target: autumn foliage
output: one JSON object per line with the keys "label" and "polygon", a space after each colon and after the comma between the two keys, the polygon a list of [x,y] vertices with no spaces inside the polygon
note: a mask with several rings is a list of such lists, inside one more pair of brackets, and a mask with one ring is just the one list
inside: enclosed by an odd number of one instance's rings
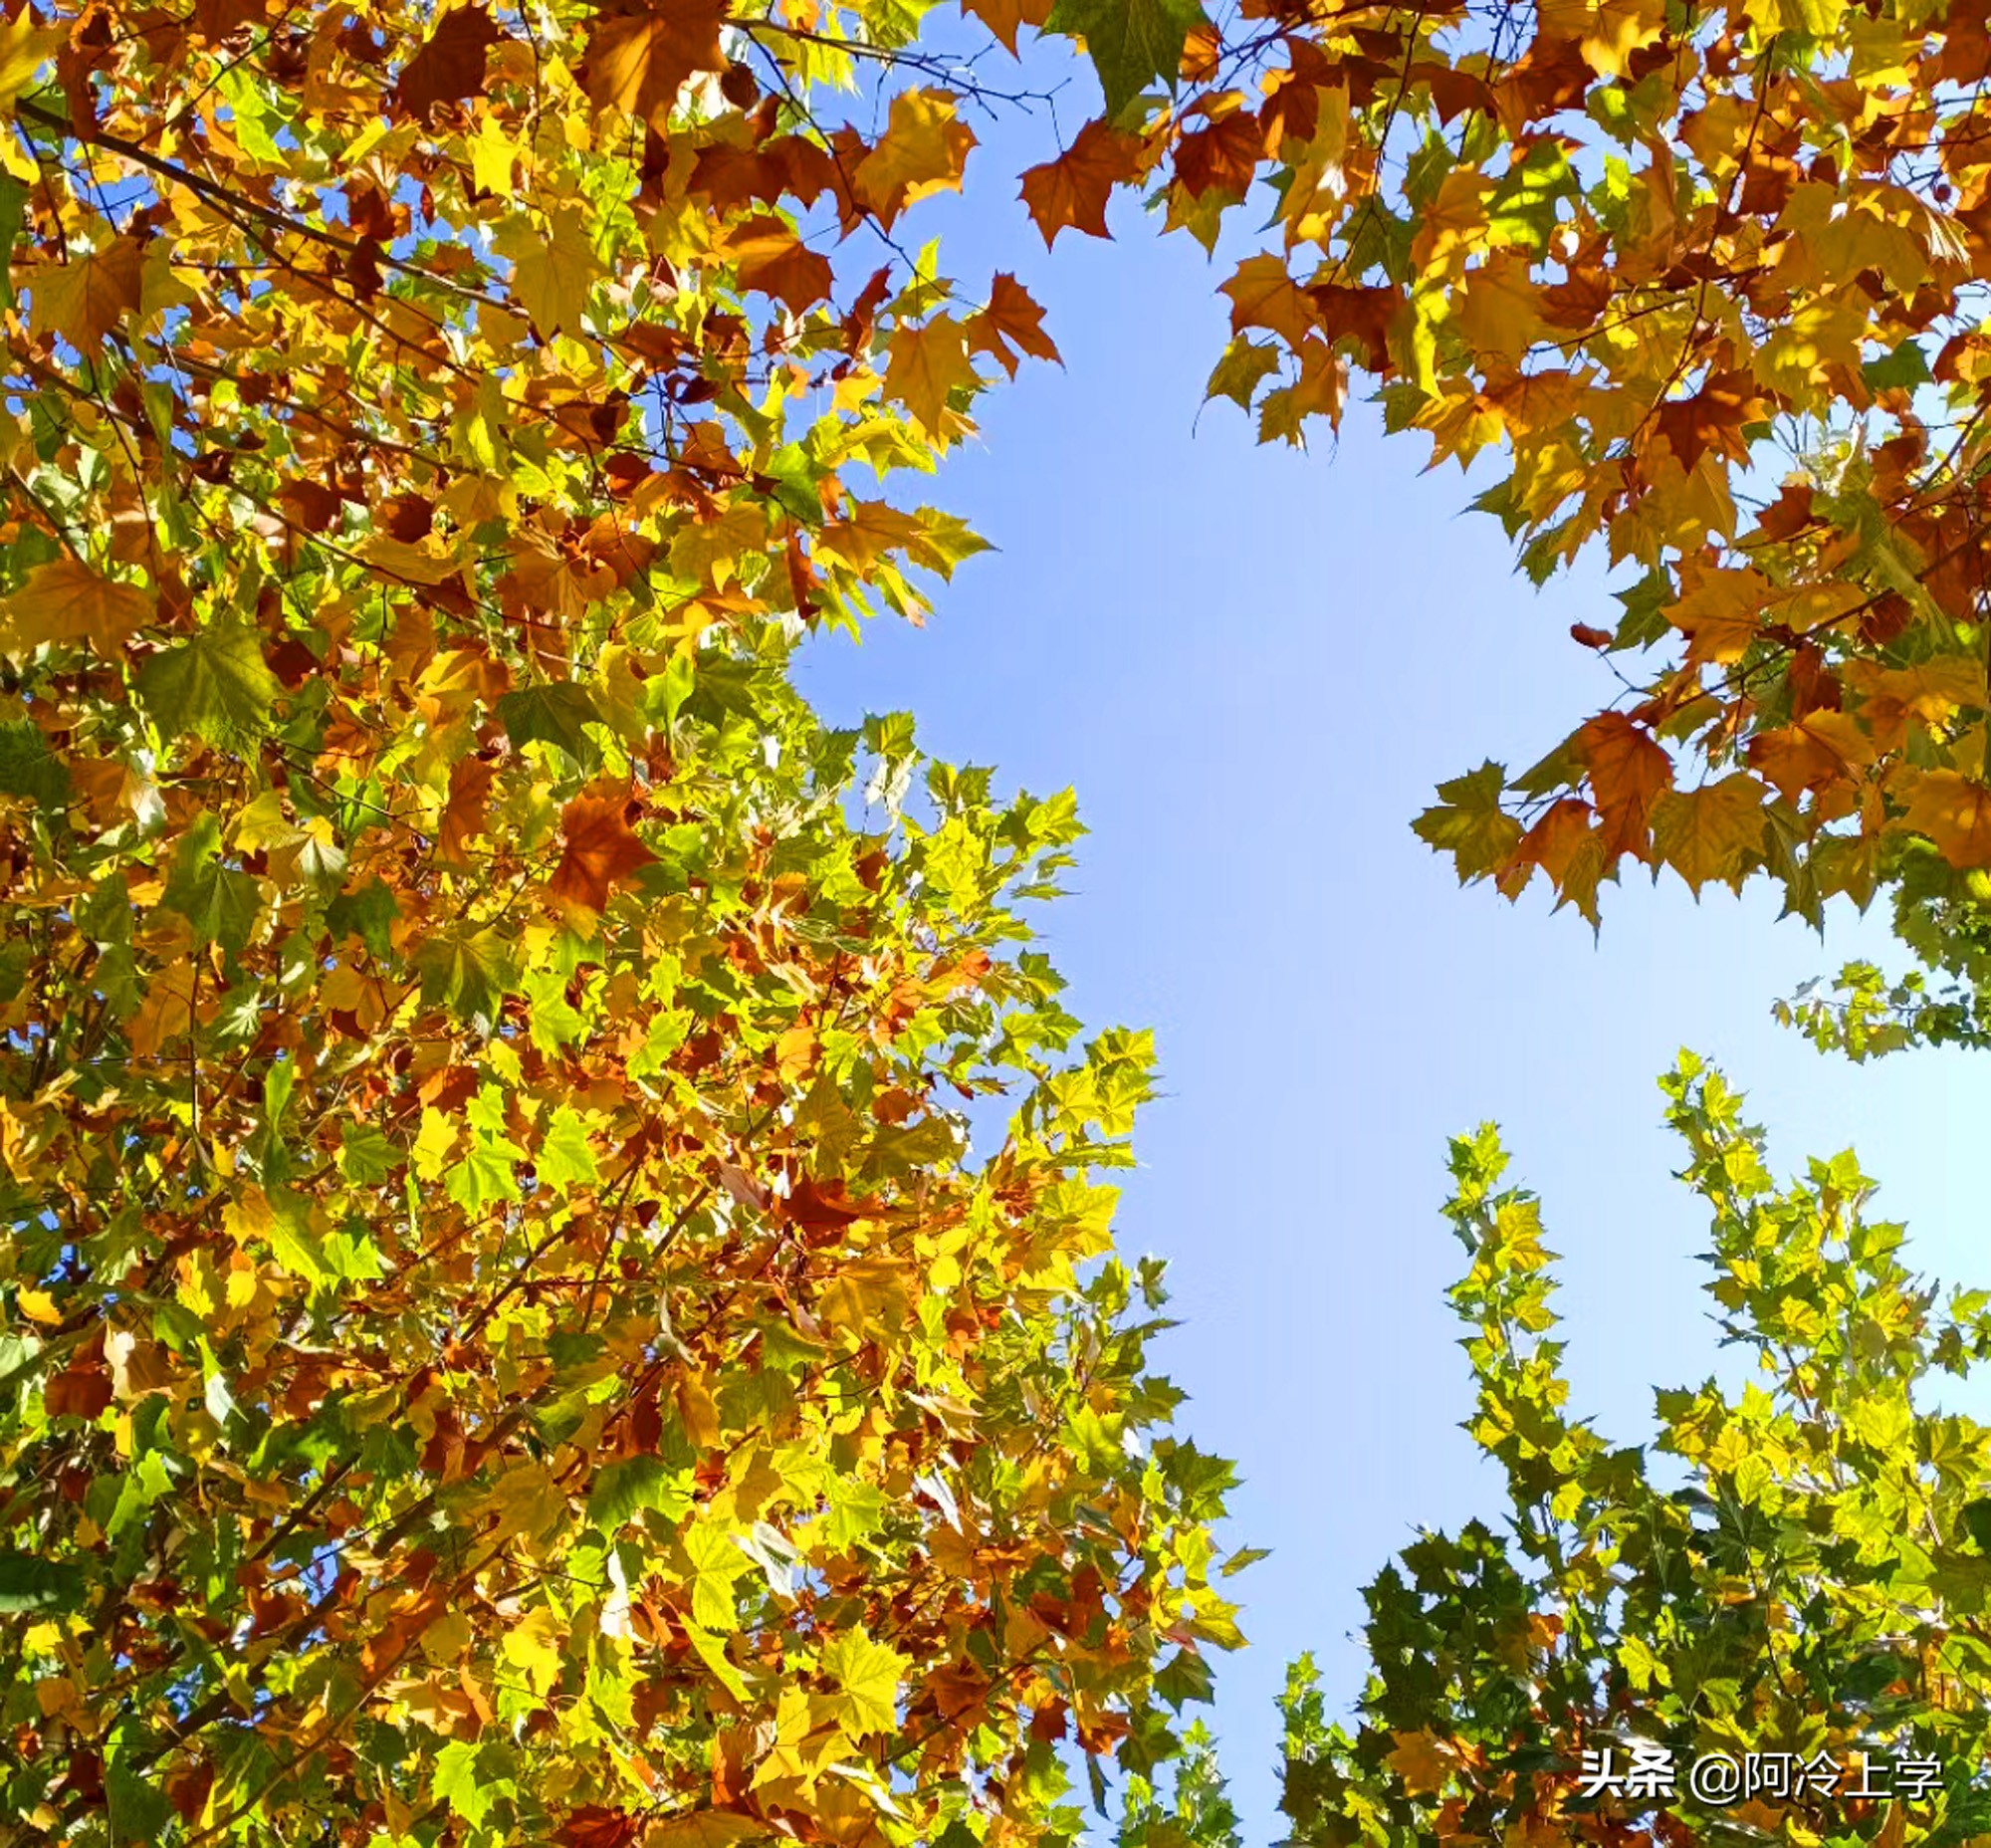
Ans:
{"label": "autumn foliage", "polygon": [[[1021,285],[999,274],[971,301],[897,254],[896,225],[923,194],[957,183],[973,137],[938,88],[896,84],[877,133],[817,121],[810,104],[852,69],[827,22],[693,5],[361,11],[203,0],[191,10],[12,8],[0,29],[0,214],[8,237],[5,586],[0,598],[0,1138],[6,1161],[0,1415],[0,1812],[31,1841],[663,1844],[1059,1841],[1076,1833],[1070,1766],[1115,1760],[1137,1834],[1233,1626],[1209,1538],[1230,1472],[1165,1430],[1179,1395],[1146,1366],[1160,1271],[1112,1257],[1110,1170],[1149,1082],[1143,1036],[1080,1037],[1018,908],[1049,895],[1078,830],[1070,798],[996,797],[988,777],[923,760],[903,715],[830,731],[793,694],[786,656],[806,627],[906,614],[980,543],[956,521],[880,491],[959,439],[979,377],[1054,351]],[[876,57],[905,42],[909,17],[888,6],[835,27]]]}
{"label": "autumn foliage", "polygon": [[[1204,1735],[1177,1723],[1236,1634],[1209,1537],[1230,1473],[1164,1429],[1179,1395],[1146,1364],[1160,1276],[1113,1257],[1106,1185],[1149,1077],[1142,1036],[1082,1037],[1024,923],[1077,836],[1073,808],[920,757],[903,715],[837,733],[794,696],[785,663],[808,629],[911,616],[981,541],[903,489],[969,433],[977,393],[1057,347],[1015,273],[956,283],[906,230],[923,199],[964,186],[986,63],[935,50],[907,0],[554,0],[550,6],[10,5],[0,17],[4,558],[0,558],[0,1799],[35,1841],[668,1844],[1070,1841],[1070,1770],[1114,1764],[1126,1844],[1224,1838]],[[1420,831],[1511,896],[1540,874],[1587,917],[1628,859],[1705,885],[1770,875],[1800,915],[1891,888],[1909,945],[1968,985],[1991,983],[1983,513],[1991,215],[1983,0],[1330,5],[1301,0],[967,0],[995,43],[1084,47],[1103,107],[1020,174],[1021,203],[1049,247],[1142,194],[1199,241],[1270,225],[1221,286],[1233,331],[1209,385],[1296,443],[1373,386],[1385,424],[1468,465],[1538,580],[1594,546],[1628,573],[1622,614],[1575,628],[1625,688],[1521,775],[1490,764],[1447,785]],[[1415,1826],[1481,1839],[1472,1729],[1420,1724],[1407,1765],[1463,1805],[1440,1819],[1375,1792],[1375,1738],[1323,1744],[1298,1693],[1296,1763],[1337,1765],[1300,1827],[1324,1843]],[[1828,1042],[1981,1036],[1974,1003],[1854,974],[1850,1001],[1806,1018]],[[1650,1494],[1575,1438],[1555,1452],[1554,1520],[1615,1532]],[[1578,1595],[1546,1553],[1509,1603]],[[1530,1620],[1496,1645],[1522,1672],[1547,1635]]]}

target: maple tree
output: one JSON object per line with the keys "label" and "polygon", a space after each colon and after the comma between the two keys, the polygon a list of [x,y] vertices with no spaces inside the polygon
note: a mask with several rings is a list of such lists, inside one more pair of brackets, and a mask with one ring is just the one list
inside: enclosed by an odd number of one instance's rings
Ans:
{"label": "maple tree", "polygon": [[[903,714],[832,730],[793,691],[786,664],[807,629],[909,615],[980,542],[952,517],[887,496],[962,439],[981,383],[1055,351],[1012,275],[967,296],[898,238],[919,199],[957,185],[974,138],[897,3],[729,11],[719,0],[414,8],[195,0],[190,11],[87,2],[0,18],[0,232],[8,246],[0,616],[0,1812],[35,1841],[628,1844],[1064,1842],[1071,1760],[1116,1765],[1124,1843],[1227,1839],[1208,1736],[1176,1716],[1211,1690],[1207,1652],[1239,1642],[1211,1538],[1231,1470],[1166,1430],[1180,1394],[1149,1367],[1161,1269],[1111,1255],[1112,1170],[1150,1078],[1145,1035],[1080,1036],[1020,909],[1051,894],[1078,830],[1071,799],[996,798],[989,773],[926,761]],[[861,69],[880,117],[867,129],[826,105]],[[970,1147],[999,1098],[1007,1133]]]}
{"label": "maple tree", "polygon": [[[1507,1158],[1491,1126],[1452,1144],[1450,1222],[1470,1255],[1470,1270],[1453,1291],[1478,1392],[1467,1432],[1504,1473],[1510,1503],[1505,1534],[1475,1520],[1455,1534],[1425,1532],[1366,1589],[1370,1675],[1352,1728],[1331,1722],[1310,1660],[1295,1664],[1285,1696],[1284,1811],[1304,1848],[1425,1841],[1634,1845],[1781,1841],[1800,1847],[1981,1841],[1991,1824],[1981,1745],[1991,1694],[1984,1614],[1991,1592],[1991,1428],[1953,1409],[1955,1387],[1991,1361],[1991,1291],[1939,1289],[1901,1265],[1902,1228],[1867,1216],[1873,1185],[1848,1152],[1778,1187],[1738,1097],[1717,1071],[1686,1055],[1664,1085],[1688,1162],[1682,1177],[1710,1210],[1706,1258],[1721,1336],[1755,1361],[1754,1378],[1659,1391],[1655,1442],[1620,1448],[1570,1411],[1538,1202],[1503,1182]],[[1778,1788],[1696,1796],[1687,1768],[1700,1753],[1776,1756],[1812,1767]],[[1582,1754],[1611,1752],[1621,1773],[1641,1744],[1677,1769],[1672,1794],[1589,1787]],[[1858,1796],[1866,1763],[1936,1765],[1925,1790]]]}

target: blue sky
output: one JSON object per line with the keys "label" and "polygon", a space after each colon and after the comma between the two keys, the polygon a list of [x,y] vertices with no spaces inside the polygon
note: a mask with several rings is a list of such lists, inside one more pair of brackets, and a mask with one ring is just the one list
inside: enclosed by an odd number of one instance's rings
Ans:
{"label": "blue sky", "polygon": [[1443,1293],[1463,1254],[1439,1217],[1445,1137],[1492,1117],[1503,1125],[1520,1180],[1540,1191],[1562,1272],[1575,1399],[1616,1441],[1643,1440],[1654,1387],[1703,1379],[1717,1361],[1693,1258],[1703,1221],[1679,1185],[1655,1079],[1683,1043],[1711,1056],[1746,1090],[1781,1172],[1851,1144],[1882,1184],[1881,1207],[1912,1225],[1911,1267],[1991,1282],[1981,1232],[1991,1164],[1991,1082],[1964,1056],[1912,1052],[1863,1068],[1824,1058],[1768,1018],[1772,1000],[1855,953],[1891,959],[1880,923],[1835,914],[1824,945],[1765,894],[1693,900],[1675,879],[1607,889],[1602,939],[1537,891],[1512,908],[1482,887],[1465,890],[1409,829],[1437,783],[1492,757],[1524,767],[1611,695],[1604,669],[1566,635],[1572,620],[1613,627],[1618,611],[1599,569],[1534,592],[1456,470],[1424,477],[1421,440],[1383,437],[1375,409],[1355,403],[1333,448],[1259,450],[1235,408],[1198,403],[1227,332],[1219,266],[1121,207],[1112,245],[1066,234],[1049,257],[1010,199],[1016,166],[1049,150],[1043,122],[987,130],[965,205],[920,209],[908,235],[946,231],[943,270],[973,287],[993,267],[1012,268],[1045,306],[1066,369],[1035,365],[985,401],[982,441],[950,461],[931,495],[1001,549],[967,564],[924,631],[889,625],[808,645],[801,681],[835,723],[908,707],[933,753],[996,767],[997,788],[1076,789],[1089,827],[1071,897],[1043,915],[1049,948],[1087,1025],[1155,1028],[1166,1093],[1143,1118],[1119,1227],[1123,1249],[1168,1257],[1183,1326],[1157,1352],[1190,1397],[1184,1427],[1242,1468],[1231,1540],[1275,1549],[1239,1581],[1250,1651],[1220,1667],[1215,1723],[1249,1843],[1277,1840],[1274,1697],[1290,1655],[1312,1648],[1336,1702],[1359,1690],[1359,1588],[1420,1527],[1500,1514],[1498,1484],[1457,1428],[1471,1402]]}

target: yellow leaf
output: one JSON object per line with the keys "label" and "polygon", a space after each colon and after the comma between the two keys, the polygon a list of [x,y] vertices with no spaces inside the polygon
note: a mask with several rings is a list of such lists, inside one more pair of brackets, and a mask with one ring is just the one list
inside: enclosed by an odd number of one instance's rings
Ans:
{"label": "yellow leaf", "polygon": [[1386,1759],[1411,1795],[1435,1794],[1442,1790],[1452,1771],[1452,1761],[1429,1730],[1394,1732],[1395,1748]]}
{"label": "yellow leaf", "polygon": [[643,1836],[643,1848],[733,1848],[735,1844],[773,1833],[765,1823],[736,1812],[711,1809],[699,1809],[651,1822]]}
{"label": "yellow leaf", "polygon": [[107,336],[141,304],[143,251],[137,238],[119,236],[106,248],[59,265],[46,266],[33,273],[31,327],[36,334],[59,334],[88,358],[95,358]]}
{"label": "yellow leaf", "polygon": [[959,386],[973,387],[980,383],[967,350],[965,331],[951,316],[940,313],[923,324],[898,327],[891,338],[885,385],[887,394],[905,404],[931,435],[943,435],[949,392]]}
{"label": "yellow leaf", "polygon": [[953,98],[944,91],[917,89],[901,93],[892,101],[888,128],[854,170],[851,184],[860,202],[872,208],[887,225],[902,208],[945,188],[959,191],[967,154],[977,141],[971,129],[957,119]]}
{"label": "yellow leaf", "polygon": [[88,642],[97,652],[110,656],[119,651],[131,633],[152,618],[154,597],[135,585],[110,580],[77,559],[65,558],[34,568],[20,589],[0,603],[0,653],[19,657],[46,643]]}
{"label": "yellow leaf", "polygon": [[558,1679],[561,1671],[560,1645],[565,1633],[565,1626],[555,1612],[547,1606],[540,1606],[523,1623],[515,1625],[508,1631],[502,1647],[506,1659],[520,1669],[536,1694],[545,1695]]}
{"label": "yellow leaf", "polygon": [[492,239],[494,248],[513,263],[512,290],[543,337],[561,331],[578,336],[592,283],[601,272],[583,215],[577,207],[563,204],[553,213],[550,229],[542,232],[525,215],[506,222]]}
{"label": "yellow leaf", "polygon": [[890,1732],[897,1725],[898,1690],[910,1662],[891,1647],[875,1642],[856,1630],[839,1635],[822,1653],[823,1668],[837,1683],[838,1693],[831,1697],[831,1713],[853,1744],[871,1732]]}
{"label": "yellow leaf", "polygon": [[29,87],[41,67],[57,50],[68,36],[67,30],[37,26],[32,11],[23,6],[15,18],[0,24],[0,107],[10,108],[23,91]]}
{"label": "yellow leaf", "polygon": [[476,187],[501,196],[509,196],[513,189],[513,175],[519,147],[499,125],[495,116],[487,115],[480,118],[477,132],[467,140],[472,162],[472,180]]}
{"label": "yellow leaf", "polygon": [[17,1292],[17,1303],[21,1312],[31,1319],[44,1324],[52,1325],[60,1323],[62,1316],[50,1292],[34,1288],[23,1288]]}
{"label": "yellow leaf", "polygon": [[1526,260],[1503,252],[1469,274],[1456,319],[1469,344],[1481,354],[1496,354],[1517,362],[1547,331],[1539,313],[1539,294]]}

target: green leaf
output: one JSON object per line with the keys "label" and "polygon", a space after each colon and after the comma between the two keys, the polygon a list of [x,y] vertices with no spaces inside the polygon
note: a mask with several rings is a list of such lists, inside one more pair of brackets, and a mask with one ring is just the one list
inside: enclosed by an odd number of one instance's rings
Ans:
{"label": "green leaf", "polygon": [[72,779],[66,764],[52,754],[41,728],[29,720],[11,720],[0,725],[0,794],[26,797],[45,808],[60,808],[68,802]]}
{"label": "green leaf", "polygon": [[150,1776],[134,1762],[153,1740],[135,1721],[126,1720],[113,1732],[104,1762],[104,1783],[111,1835],[113,1842],[151,1842],[157,1839],[173,1816],[173,1808],[158,1780]]}
{"label": "green leaf", "polygon": [[1108,117],[1115,118],[1155,78],[1164,79],[1173,90],[1189,30],[1207,18],[1198,0],[1056,0],[1043,30],[1083,38],[1100,80]]}
{"label": "green leaf", "polygon": [[495,1028],[504,1000],[517,983],[512,947],[498,930],[490,929],[474,933],[458,931],[429,940],[417,952],[413,961],[422,978],[422,998],[425,1005],[447,1007],[459,1017],[488,1033]]}
{"label": "green leaf", "polygon": [[89,1581],[81,1565],[73,1561],[52,1561],[27,1553],[0,1551],[0,1615],[74,1610],[80,1607]]}
{"label": "green leaf", "polygon": [[1991,1498],[1979,1498],[1965,1504],[1960,1511],[1960,1519],[1970,1536],[1987,1556],[1991,1556]]}
{"label": "green leaf", "polygon": [[1506,778],[1502,767],[1489,761],[1476,771],[1438,786],[1441,806],[1427,808],[1412,824],[1415,832],[1430,845],[1453,854],[1461,883],[1485,875],[1503,863],[1523,836],[1521,824],[1500,808]]}
{"label": "green leaf", "polygon": [[1865,382],[1876,389],[1901,388],[1910,390],[1934,382],[1922,349],[1912,339],[1904,339],[1892,351],[1880,357],[1863,362],[1861,372]]}
{"label": "green leaf", "polygon": [[257,631],[238,625],[218,625],[200,630],[186,642],[153,655],[136,671],[136,690],[148,716],[167,736],[196,736],[220,748],[240,748],[269,730],[282,687],[264,661]]}
{"label": "green leaf", "polygon": [[569,681],[530,686],[501,696],[497,713],[516,749],[534,741],[554,745],[584,768],[600,758],[599,748],[585,736],[585,725],[605,722],[587,690]]}
{"label": "green leaf", "polygon": [[342,892],[326,907],[326,929],[335,940],[348,935],[356,937],[378,958],[386,961],[392,954],[391,928],[400,915],[398,902],[391,887],[376,877],[356,891]]}
{"label": "green leaf", "polygon": [[222,863],[220,824],[212,813],[204,813],[187,829],[159,903],[189,919],[197,945],[216,943],[237,954],[246,947],[262,906],[256,878]]}
{"label": "green leaf", "polygon": [[341,1125],[339,1169],[344,1179],[355,1185],[367,1185],[385,1180],[405,1159],[402,1151],[373,1125],[348,1122]]}
{"label": "green leaf", "polygon": [[534,1158],[536,1174],[541,1183],[562,1191],[576,1184],[592,1184],[598,1180],[598,1171],[584,1121],[571,1106],[561,1105],[553,1113]]}
{"label": "green leaf", "polygon": [[431,1784],[434,1795],[445,1802],[473,1829],[478,1828],[491,1810],[497,1791],[478,1774],[478,1763],[481,1747],[474,1741],[456,1739],[443,1746],[437,1754]]}
{"label": "green leaf", "polygon": [[657,1508],[670,1512],[687,1500],[675,1474],[654,1456],[638,1455],[608,1465],[596,1474],[588,1498],[588,1516],[591,1523],[610,1536],[644,1509]]}

